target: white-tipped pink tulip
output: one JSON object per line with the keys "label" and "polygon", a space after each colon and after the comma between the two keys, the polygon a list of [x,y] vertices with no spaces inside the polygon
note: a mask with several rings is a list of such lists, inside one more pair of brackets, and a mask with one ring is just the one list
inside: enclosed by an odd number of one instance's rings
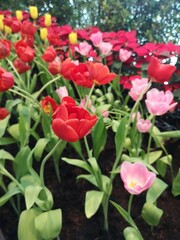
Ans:
{"label": "white-tipped pink tulip", "polygon": [[147,92],[146,101],[145,99],[146,106],[150,114],[159,116],[164,114],[169,111],[170,111],[176,107],[177,103],[173,103],[173,96],[172,92],[168,90],[169,91],[163,92],[165,91],[159,91],[158,89],[154,88]]}
{"label": "white-tipped pink tulip", "polygon": [[152,125],[151,121],[148,119],[145,120],[140,118],[140,119],[137,120],[136,126],[139,132],[144,133],[149,132],[150,129]]}
{"label": "white-tipped pink tulip", "polygon": [[132,53],[132,51],[129,51],[125,49],[121,48],[119,52],[119,58],[121,62],[125,62],[131,57]]}
{"label": "white-tipped pink tulip", "polygon": [[127,191],[131,194],[136,195],[138,195],[149,188],[150,188],[154,181],[155,181],[156,175],[155,173],[148,171],[148,170],[144,164],[140,162],[131,163],[126,161],[124,161],[121,166],[120,174],[121,178],[124,183],[124,186]]}
{"label": "white-tipped pink tulip", "polygon": [[143,92],[145,94],[149,88],[150,86],[149,82],[148,84],[148,79],[146,78],[137,79],[139,78],[135,79],[132,82],[132,87],[129,92],[129,94],[134,101],[138,101],[137,100],[141,94],[142,96]]}
{"label": "white-tipped pink tulip", "polygon": [[67,96],[68,96],[68,91],[66,87],[67,86],[61,86],[63,87],[59,87],[56,91],[56,92],[58,95],[61,101],[62,101],[63,98]]}

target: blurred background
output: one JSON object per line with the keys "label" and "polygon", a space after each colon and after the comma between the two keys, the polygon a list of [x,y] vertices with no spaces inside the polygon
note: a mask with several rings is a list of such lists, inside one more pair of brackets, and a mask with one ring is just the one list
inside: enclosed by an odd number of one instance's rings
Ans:
{"label": "blurred background", "polygon": [[49,13],[57,18],[58,25],[70,24],[73,28],[83,28],[91,26],[98,26],[103,31],[131,30],[136,29],[138,34],[137,35],[141,43],[152,42],[168,42],[170,41],[176,44],[180,44],[180,1],[174,0],[101,0],[31,0],[0,0],[0,10],[9,10],[13,11],[18,10],[24,10],[29,11],[29,6],[37,6],[39,11],[39,15],[43,15],[45,13]]}

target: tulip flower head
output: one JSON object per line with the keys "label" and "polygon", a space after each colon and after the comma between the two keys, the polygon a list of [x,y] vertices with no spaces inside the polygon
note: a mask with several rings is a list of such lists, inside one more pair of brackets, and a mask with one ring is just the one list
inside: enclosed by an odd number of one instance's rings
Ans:
{"label": "tulip flower head", "polygon": [[84,56],[88,56],[89,53],[92,48],[92,46],[86,42],[85,41],[78,44],[80,45],[77,47],[75,47],[75,50],[80,53],[80,54]]}
{"label": "tulip flower head", "polygon": [[36,6],[30,6],[29,8],[30,12],[30,16],[31,16],[33,20],[34,18],[34,20],[38,18],[38,10]]}
{"label": "tulip flower head", "polygon": [[16,13],[16,17],[20,22],[23,18],[23,15],[21,10],[18,10],[14,13]]}
{"label": "tulip flower head", "polygon": [[48,32],[47,28],[40,28],[40,37],[44,42],[46,40],[48,36]]}
{"label": "tulip flower head", "polygon": [[51,25],[52,21],[51,14],[46,13],[44,17],[44,22],[46,27],[52,26]]}
{"label": "tulip flower head", "polygon": [[147,167],[142,163],[140,162],[131,163],[126,161],[124,161],[121,166],[120,175],[121,178],[124,183],[124,186],[127,191],[131,194],[136,195],[138,195],[144,191],[151,187],[156,178],[156,174],[152,172],[148,171]]}
{"label": "tulip flower head", "polygon": [[162,115],[171,110],[175,108],[177,104],[176,102],[173,102],[173,96],[172,92],[168,90],[169,91],[163,92],[165,91],[159,91],[158,89],[154,88],[147,92],[145,103],[146,103],[146,106],[150,114],[155,115],[159,116]]}
{"label": "tulip flower head", "polygon": [[58,95],[61,101],[62,101],[63,98],[67,96],[68,96],[68,91],[66,87],[67,86],[61,86],[63,87],[59,87],[56,91],[56,92]]}
{"label": "tulip flower head", "polygon": [[132,81],[132,88],[130,90],[129,94],[134,101],[138,101],[136,100],[138,99],[140,95],[145,94],[145,92],[149,89],[150,85],[148,82],[148,79],[147,78],[144,78],[140,79],[136,79]]}
{"label": "tulip flower head", "polygon": [[151,121],[148,119],[145,120],[140,118],[140,119],[137,120],[136,126],[139,132],[144,133],[149,132],[150,129],[152,125]]}
{"label": "tulip flower head", "polygon": [[14,84],[14,79],[13,75],[2,68],[0,66],[0,92],[3,92],[7,90],[13,86]]}
{"label": "tulip flower head", "polygon": [[77,43],[77,33],[75,32],[71,32],[68,37],[69,38],[69,42],[74,45],[75,44]]}
{"label": "tulip flower head", "polygon": [[6,118],[10,113],[9,112],[6,108],[0,108],[0,120],[2,120]]}
{"label": "tulip flower head", "polygon": [[121,62],[125,62],[131,57],[132,53],[132,52],[125,49],[123,49],[121,48],[119,52],[119,58]]}
{"label": "tulip flower head", "polygon": [[97,47],[99,47],[100,43],[101,45],[102,39],[102,32],[98,31],[100,32],[94,33],[90,36],[90,40],[92,41],[94,46]]}

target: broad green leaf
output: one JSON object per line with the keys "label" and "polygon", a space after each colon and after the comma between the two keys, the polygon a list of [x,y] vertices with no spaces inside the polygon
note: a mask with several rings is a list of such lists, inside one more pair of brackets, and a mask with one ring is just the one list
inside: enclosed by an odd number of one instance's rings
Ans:
{"label": "broad green leaf", "polygon": [[91,157],[93,158],[89,158],[88,161],[90,164],[92,168],[92,173],[95,177],[98,184],[98,186],[102,191],[102,174],[97,162],[95,158]]}
{"label": "broad green leaf", "polygon": [[161,133],[159,129],[155,126],[153,126],[152,131],[152,136],[155,142],[157,147],[158,147],[162,146],[163,142],[163,139],[160,135]]}
{"label": "broad green leaf", "polygon": [[30,153],[30,149],[27,145],[26,147],[22,148],[18,153],[15,158],[14,164],[14,168],[16,175],[17,179],[21,178],[24,175],[28,173],[28,171],[27,160]]}
{"label": "broad green leaf", "polygon": [[152,226],[156,226],[158,225],[163,213],[163,210],[159,208],[155,205],[152,203],[148,203],[148,202],[144,204],[142,211],[142,217],[148,224]]}
{"label": "broad green leaf", "polygon": [[107,131],[102,117],[101,117],[96,124],[92,133],[93,150],[94,156],[97,160],[99,156],[99,155],[103,150],[105,146],[107,138]]}
{"label": "broad green leaf", "polygon": [[0,159],[5,159],[14,161],[14,157],[8,152],[2,149],[0,151]]}
{"label": "broad green leaf", "polygon": [[172,187],[172,193],[175,197],[179,195],[180,195],[180,167],[179,170],[173,182]]}
{"label": "broad green leaf", "polygon": [[38,208],[31,208],[33,209],[25,210],[23,211],[20,216],[18,226],[18,240],[43,240],[43,239],[37,230],[35,226],[35,219],[40,213],[41,215],[41,210]]}
{"label": "broad green leaf", "polygon": [[13,138],[9,137],[0,137],[0,146],[3,146],[12,144],[17,142],[17,140]]}
{"label": "broad green leaf", "polygon": [[87,218],[91,218],[97,211],[98,210],[101,203],[103,199],[104,193],[99,191],[91,190],[93,191],[90,191],[86,192],[85,203],[85,214]]}
{"label": "broad green leaf", "polygon": [[19,141],[20,140],[19,125],[17,122],[16,124],[14,124],[9,127],[7,128],[9,129],[7,129],[10,135],[15,139]]}
{"label": "broad green leaf", "polygon": [[77,142],[73,142],[69,143],[75,150],[83,160],[84,157],[82,151],[81,142],[79,141],[75,141]]}
{"label": "broad green leaf", "polygon": [[71,165],[79,167],[85,170],[90,173],[92,173],[91,167],[90,167],[88,163],[82,160],[76,159],[71,159],[63,157],[62,160],[66,162]]}
{"label": "broad green leaf", "polygon": [[7,192],[1,197],[0,198],[0,207],[4,205],[11,197],[21,192],[14,182],[11,182],[8,187]]}
{"label": "broad green leaf", "polygon": [[180,138],[180,130],[175,130],[173,131],[162,132],[157,135],[163,138],[163,139],[174,138]]}
{"label": "broad green leaf", "polygon": [[165,182],[158,178],[156,178],[156,179],[152,185],[148,190],[146,196],[146,202],[149,203],[155,203],[156,201],[159,197],[164,191],[168,186]]}
{"label": "broad green leaf", "polygon": [[150,152],[148,157],[147,154],[144,156],[144,160],[147,161],[148,159],[148,163],[151,164],[152,164],[160,158],[162,154],[162,151],[160,150],[152,152]]}
{"label": "broad green leaf", "polygon": [[44,150],[46,146],[50,140],[51,139],[44,138],[42,138],[38,140],[35,147],[34,154],[35,159],[39,161],[41,158]]}
{"label": "broad green leaf", "polygon": [[95,176],[91,174],[83,174],[79,175],[75,178],[78,180],[84,179],[97,187],[98,187],[98,186]]}
{"label": "broad green leaf", "polygon": [[156,162],[156,168],[159,174],[163,177],[165,177],[166,173],[167,165],[163,162],[159,160]]}
{"label": "broad green leaf", "polygon": [[45,211],[49,211],[53,206],[53,202],[54,203],[52,194],[48,188],[44,186],[42,190],[40,191],[35,203],[39,206],[39,208]]}
{"label": "broad green leaf", "polygon": [[42,187],[37,185],[36,186],[32,185],[30,185],[26,187],[25,190],[25,197],[26,209],[29,210],[33,205],[36,201],[39,194],[42,189]]}
{"label": "broad green leaf", "polygon": [[129,118],[125,117],[121,120],[121,121],[116,133],[115,138],[116,155],[116,160],[120,161],[119,160],[123,150],[125,138],[126,138],[127,130],[127,119]]}
{"label": "broad green leaf", "polygon": [[140,233],[136,228],[130,227],[126,227],[123,232],[123,234],[125,238],[125,240],[143,240],[143,238]]}
{"label": "broad green leaf", "polygon": [[29,174],[28,174],[24,175],[24,176],[20,178],[20,182],[24,189],[29,186],[35,186],[40,184],[41,183],[40,179],[41,178],[37,179],[33,176]]}
{"label": "broad green leaf", "polygon": [[117,210],[126,221],[133,227],[137,228],[135,223],[131,217],[132,216],[129,216],[128,212],[118,204],[113,201],[110,201],[111,203]]}
{"label": "broad green leaf", "polygon": [[1,138],[4,134],[6,130],[9,120],[10,116],[7,116],[5,119],[1,120],[0,127],[0,136]]}
{"label": "broad green leaf", "polygon": [[47,240],[53,239],[57,238],[60,234],[62,226],[62,214],[61,209],[58,209],[49,211],[39,214],[35,219],[35,227],[42,238],[42,239]]}

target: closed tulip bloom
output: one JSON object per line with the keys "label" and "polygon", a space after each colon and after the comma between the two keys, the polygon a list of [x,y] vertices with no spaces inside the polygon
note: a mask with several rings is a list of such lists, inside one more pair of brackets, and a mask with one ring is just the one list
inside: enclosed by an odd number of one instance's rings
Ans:
{"label": "closed tulip bloom", "polygon": [[61,86],[63,87],[59,87],[56,91],[56,92],[58,95],[61,101],[62,101],[63,98],[68,96],[68,91],[66,87],[67,86]]}
{"label": "closed tulip bloom", "polygon": [[51,26],[52,22],[52,18],[50,14],[46,13],[44,17],[44,22],[46,27],[47,27]]}
{"label": "closed tulip bloom", "polygon": [[40,37],[44,42],[46,40],[48,36],[48,32],[47,28],[40,28]]}
{"label": "closed tulip bloom", "polygon": [[35,50],[28,46],[28,44],[22,40],[21,40],[15,43],[15,50],[18,56],[22,61],[30,63],[28,62],[32,62],[35,56]]}
{"label": "closed tulip bloom", "polygon": [[52,62],[56,58],[57,54],[53,46],[48,46],[43,55],[41,56],[44,61],[48,62]]}
{"label": "closed tulip bloom", "polygon": [[69,38],[69,42],[74,45],[75,44],[77,43],[77,33],[75,32],[71,32],[68,37]]}
{"label": "closed tulip bloom", "polygon": [[119,52],[119,58],[121,62],[125,62],[131,57],[132,53],[132,51],[129,51],[125,49],[121,48]]}
{"label": "closed tulip bloom", "polygon": [[99,47],[100,43],[101,45],[102,39],[102,32],[98,31],[97,33],[93,33],[90,37],[90,39],[93,43],[94,46]]}
{"label": "closed tulip bloom", "polygon": [[169,91],[163,92],[165,91],[159,91],[158,89],[154,88],[147,92],[145,103],[146,103],[146,106],[150,114],[155,115],[159,116],[162,115],[171,110],[175,108],[177,104],[176,102],[173,102],[173,96],[172,92],[168,90]]}
{"label": "closed tulip bloom", "polygon": [[31,18],[35,20],[36,19],[38,18],[38,10],[36,6],[31,6],[29,7],[30,13]]}
{"label": "closed tulip bloom", "polygon": [[150,129],[152,125],[151,121],[147,119],[145,120],[140,118],[140,119],[137,120],[136,126],[139,132],[144,133],[149,132]]}
{"label": "closed tulip bloom", "polygon": [[65,97],[60,105],[53,115],[54,118],[52,122],[52,128],[55,134],[61,139],[68,142],[75,142],[82,138],[89,133],[89,132],[96,123],[97,121],[97,117],[98,116],[94,115],[91,116],[89,112],[84,109],[80,107],[75,105],[75,101],[70,97]]}
{"label": "closed tulip bloom", "polygon": [[100,46],[99,44],[99,48],[100,50],[102,55],[104,56],[108,56],[112,53],[111,52],[113,45],[111,43],[105,42],[101,42]]}
{"label": "closed tulip bloom", "polygon": [[150,77],[154,82],[163,83],[169,81],[173,73],[175,72],[176,68],[175,66],[168,64],[166,64],[160,63],[159,59],[153,56],[152,56],[148,67],[147,72]]}
{"label": "closed tulip bloom", "polygon": [[7,34],[11,34],[12,32],[12,31],[11,27],[10,27],[6,25],[5,24],[4,29],[5,33]]}
{"label": "closed tulip bloom", "polygon": [[146,78],[138,79],[138,78],[132,81],[132,88],[130,90],[129,94],[134,101],[137,101],[140,95],[144,94],[143,93],[145,94],[148,89],[149,89],[150,85],[148,82],[148,79]]}
{"label": "closed tulip bloom", "polygon": [[124,186],[127,191],[131,194],[136,195],[138,195],[144,191],[151,187],[156,178],[156,174],[152,172],[148,171],[148,170],[145,165],[140,162],[131,163],[126,161],[124,161],[121,166],[120,174],[121,178],[124,183]]}
{"label": "closed tulip bloom", "polygon": [[11,42],[9,40],[3,39],[1,40],[0,41],[0,59],[4,59],[5,58],[10,54],[11,48]]}
{"label": "closed tulip bloom", "polygon": [[0,66],[0,92],[3,92],[7,90],[13,86],[14,84],[14,79],[13,75],[2,68]]}
{"label": "closed tulip bloom", "polygon": [[20,22],[23,18],[23,15],[21,10],[16,10],[15,14],[16,12],[16,17]]}
{"label": "closed tulip bloom", "polygon": [[9,112],[6,108],[0,108],[0,120],[2,120],[6,118],[10,113]]}
{"label": "closed tulip bloom", "polygon": [[21,74],[26,72],[31,69],[31,66],[27,65],[29,64],[24,62],[20,59],[18,58],[16,59],[15,59],[14,63],[13,63],[18,73]]}

